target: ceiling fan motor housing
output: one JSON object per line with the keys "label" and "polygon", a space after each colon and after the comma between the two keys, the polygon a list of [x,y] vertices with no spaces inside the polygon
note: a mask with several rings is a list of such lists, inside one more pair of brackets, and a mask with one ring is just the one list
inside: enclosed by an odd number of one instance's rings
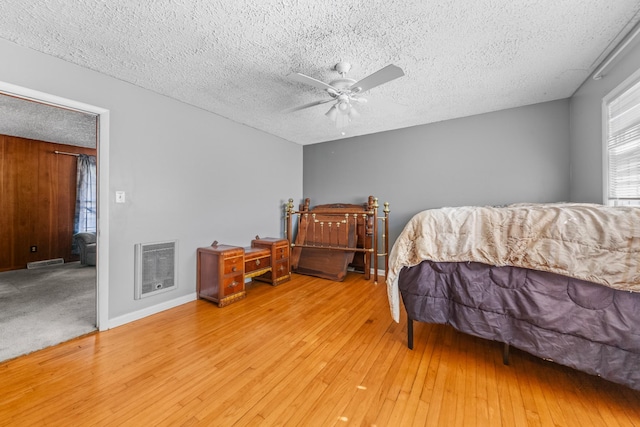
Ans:
{"label": "ceiling fan motor housing", "polygon": [[334,68],[336,71],[343,75],[350,71],[351,67],[351,64],[347,62],[341,61],[336,64]]}
{"label": "ceiling fan motor housing", "polygon": [[355,83],[356,83],[356,80],[348,78],[342,78],[331,81],[329,84],[333,87],[339,90],[345,90],[347,89]]}

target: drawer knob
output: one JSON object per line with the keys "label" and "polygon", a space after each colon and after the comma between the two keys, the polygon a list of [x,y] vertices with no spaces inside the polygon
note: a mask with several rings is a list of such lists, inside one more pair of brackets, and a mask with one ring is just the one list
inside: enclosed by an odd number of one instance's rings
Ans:
{"label": "drawer knob", "polygon": [[236,265],[232,266],[232,272],[236,272],[237,271],[237,267],[235,266]]}
{"label": "drawer knob", "polygon": [[257,260],[256,261],[255,263],[257,267],[258,266],[262,263],[261,262],[259,259]]}

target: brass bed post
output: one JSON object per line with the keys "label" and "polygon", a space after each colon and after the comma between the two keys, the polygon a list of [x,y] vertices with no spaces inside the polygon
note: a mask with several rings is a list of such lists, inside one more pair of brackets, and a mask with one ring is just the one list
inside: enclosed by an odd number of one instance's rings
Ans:
{"label": "brass bed post", "polygon": [[365,212],[362,216],[363,226],[363,236],[364,250],[363,255],[365,279],[369,281],[372,267],[373,243],[373,238],[374,234],[373,230],[372,213],[374,201],[374,197],[370,195],[367,200]]}
{"label": "brass bed post", "polygon": [[378,208],[378,199],[374,197],[373,204],[373,213],[372,211],[373,219],[373,234],[372,238],[373,242],[374,272],[374,284],[378,284],[378,220],[377,216]]}
{"label": "brass bed post", "polygon": [[384,202],[384,232],[382,237],[383,241],[384,248],[385,270],[384,269],[385,275],[385,281],[388,275],[389,265],[389,244],[388,240],[389,226],[389,215],[390,211],[388,202]]}
{"label": "brass bed post", "polygon": [[285,238],[289,241],[289,249],[290,251],[293,243],[292,238],[292,223],[291,223],[294,210],[293,200],[294,199],[290,198],[286,207],[285,217],[286,219],[286,234]]}
{"label": "brass bed post", "polygon": [[367,207],[367,211],[362,214],[360,218],[362,222],[362,240],[363,244],[361,249],[363,257],[363,271],[366,280],[370,280],[372,260],[371,258],[372,252],[372,243],[371,239],[373,231],[372,227],[370,224],[371,215],[370,214],[370,207]]}

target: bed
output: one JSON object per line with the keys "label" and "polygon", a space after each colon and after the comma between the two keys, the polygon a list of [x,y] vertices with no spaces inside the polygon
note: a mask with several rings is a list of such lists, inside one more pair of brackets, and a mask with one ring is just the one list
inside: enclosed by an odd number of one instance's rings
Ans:
{"label": "bed", "polygon": [[416,214],[407,224],[390,251],[387,288],[392,318],[399,323],[401,300],[408,317],[408,346],[413,348],[413,321],[448,324],[462,332],[504,343],[504,362],[508,363],[508,348],[512,346],[537,356],[640,390],[640,208],[603,206],[594,204],[557,203],[553,204],[519,204],[500,207],[466,207],[431,209]]}

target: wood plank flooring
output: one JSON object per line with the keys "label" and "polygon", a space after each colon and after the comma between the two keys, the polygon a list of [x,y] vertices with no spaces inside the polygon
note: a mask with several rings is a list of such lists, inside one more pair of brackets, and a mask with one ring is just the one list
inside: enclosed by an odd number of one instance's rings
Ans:
{"label": "wood plank flooring", "polygon": [[258,283],[251,285],[246,299],[221,309],[206,301],[196,301],[108,331],[89,335],[0,364],[0,426],[50,425],[55,426],[170,426],[193,425],[222,426],[516,426],[640,426],[640,392],[529,355],[512,348],[510,366],[502,365],[502,345],[456,332],[448,326],[415,323],[415,350],[406,348],[406,316],[398,325],[391,320],[386,297],[386,285],[364,280],[361,274],[350,273],[344,282],[334,282],[300,275],[276,287]]}

